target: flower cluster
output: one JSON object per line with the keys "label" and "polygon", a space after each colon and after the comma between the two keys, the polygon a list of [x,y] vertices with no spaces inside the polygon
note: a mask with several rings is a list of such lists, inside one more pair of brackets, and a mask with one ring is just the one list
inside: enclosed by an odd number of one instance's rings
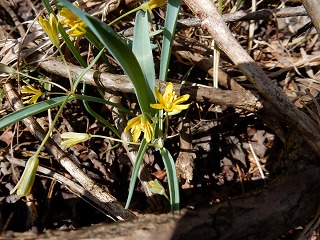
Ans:
{"label": "flower cluster", "polygon": [[[73,37],[75,37],[83,35],[86,33],[86,29],[87,25],[77,16],[72,12],[66,8],[64,6],[59,13],[60,23],[70,28],[68,31],[68,34]],[[77,7],[79,7],[79,4],[76,2],[72,4],[76,6]]]}
{"label": "flower cluster", "polygon": [[[169,114],[167,115],[172,115],[177,114],[183,110],[188,108],[190,104],[181,104],[189,99],[189,93],[182,96],[178,97],[173,89],[173,85],[170,81],[166,87],[165,93],[162,95],[156,87],[155,90],[155,94],[157,99],[159,103],[149,105],[154,109],[163,110]],[[127,125],[124,131],[125,133],[131,128],[132,138],[133,142],[137,142],[142,132],[144,132],[144,137],[148,143],[150,142],[154,133],[154,129],[148,120],[145,115],[142,114],[130,120]]]}

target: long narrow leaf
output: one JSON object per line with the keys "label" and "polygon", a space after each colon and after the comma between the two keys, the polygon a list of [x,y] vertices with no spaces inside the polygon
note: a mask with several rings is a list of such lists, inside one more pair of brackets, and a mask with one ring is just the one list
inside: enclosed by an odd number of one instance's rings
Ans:
{"label": "long narrow leaf", "polygon": [[148,147],[148,145],[145,139],[143,139],[137,153],[137,157],[134,165],[130,181],[129,190],[128,196],[126,204],[125,209],[128,209],[130,204],[135,186],[135,185],[139,170],[140,167],[145,153]]}
{"label": "long narrow leaf", "polygon": [[84,21],[91,30],[114,57],[133,83],[139,104],[142,112],[145,113],[150,113],[151,111],[150,103],[154,103],[155,101],[153,90],[154,89],[150,89],[149,85],[134,54],[127,44],[123,40],[113,29],[106,24],[75,7],[69,2],[65,0],[58,1],[61,3],[80,18]]}
{"label": "long narrow leaf", "polygon": [[117,104],[112,102],[101,98],[89,96],[87,95],[74,94],[76,95],[74,95],[76,99],[81,100],[92,102],[100,103],[109,105],[113,107],[117,108],[122,111],[131,115],[131,116],[135,116],[132,112],[122,106],[123,105]]}
{"label": "long narrow leaf", "polygon": [[179,186],[174,162],[172,157],[169,151],[165,148],[161,148],[160,151],[165,166],[168,179],[170,198],[171,209],[172,211],[177,210],[179,210],[180,206],[180,201]]}
{"label": "long narrow leaf", "polygon": [[70,101],[75,99],[75,96],[71,96],[68,98],[68,96],[60,96],[62,97],[58,97],[48,100],[44,101],[31,105],[28,106],[20,110],[14,112],[0,119],[0,130],[4,128],[21,120],[34,115],[42,112],[54,107],[61,105],[66,99],[66,97]]}
{"label": "long narrow leaf", "polygon": [[150,40],[148,28],[149,23],[148,20],[148,13],[141,10],[137,12],[135,22],[133,41],[132,49],[134,53],[149,84],[149,88],[153,90],[155,85],[155,72],[153,58],[152,50]]}
{"label": "long narrow leaf", "polygon": [[102,49],[101,49],[99,53],[94,59],[81,73],[81,74],[78,75],[76,80],[74,82],[74,87],[73,91],[75,91],[79,83],[82,79],[85,74],[90,70],[99,59],[103,53],[104,52],[104,48]]}
{"label": "long narrow leaf", "polygon": [[169,0],[168,2],[166,15],[165,24],[163,31],[163,39],[161,56],[160,65],[159,79],[165,81],[166,81],[168,70],[170,59],[172,43],[173,38],[175,33],[176,25],[177,20],[181,3],[181,0]]}

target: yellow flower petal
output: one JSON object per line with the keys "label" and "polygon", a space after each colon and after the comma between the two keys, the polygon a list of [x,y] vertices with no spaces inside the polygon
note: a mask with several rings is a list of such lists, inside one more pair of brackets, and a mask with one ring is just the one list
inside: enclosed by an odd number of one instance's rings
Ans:
{"label": "yellow flower petal", "polygon": [[176,105],[177,105],[184,102],[188,100],[190,96],[189,94],[185,94],[185,95],[179,97],[175,100],[174,100],[173,104]]}
{"label": "yellow flower petal", "polygon": [[37,103],[39,97],[43,95],[43,93],[39,90],[35,88],[29,84],[27,82],[27,85],[22,86],[21,91],[21,93],[25,94],[29,94],[29,95],[22,98],[24,100],[29,99],[29,100],[22,102],[25,104],[33,104]]}
{"label": "yellow flower petal", "polygon": [[150,1],[142,5],[142,9],[145,11],[148,10],[150,11],[154,8],[163,6],[165,4],[166,0],[150,0]]}
{"label": "yellow flower petal", "polygon": [[165,92],[163,96],[164,99],[168,98],[170,95],[170,98],[173,94],[174,96],[173,89],[173,84],[170,82],[169,81],[166,87]]}
{"label": "yellow flower petal", "polygon": [[58,22],[55,16],[51,13],[49,19],[43,19],[40,15],[38,19],[40,24],[50,39],[53,44],[57,47],[59,47],[60,44],[58,32]]}
{"label": "yellow flower petal", "polygon": [[81,23],[77,23],[79,24],[76,24],[72,27],[71,28],[68,32],[69,35],[73,37],[75,37],[83,35],[86,33],[85,24]]}
{"label": "yellow flower petal", "polygon": [[150,104],[150,105],[152,108],[160,110],[163,109],[163,105],[161,104]]}
{"label": "yellow flower petal", "polygon": [[65,132],[67,133],[63,133],[59,136],[63,139],[67,139],[60,143],[61,145],[67,148],[71,147],[79,143],[89,140],[91,138],[90,134],[85,133],[69,132]]}

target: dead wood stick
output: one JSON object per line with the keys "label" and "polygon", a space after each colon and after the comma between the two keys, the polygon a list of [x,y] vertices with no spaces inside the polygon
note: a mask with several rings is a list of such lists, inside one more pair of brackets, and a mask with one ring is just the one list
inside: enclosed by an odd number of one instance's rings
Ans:
{"label": "dead wood stick", "polygon": [[[269,19],[273,17],[282,18],[296,16],[307,16],[307,11],[302,5],[297,7],[288,7],[280,9],[265,9],[253,12],[247,13],[249,12],[239,11],[232,13],[222,14],[223,19],[227,22],[245,21],[256,20],[265,20]],[[180,29],[188,27],[195,27],[200,26],[201,20],[197,17],[191,17],[193,18],[180,19],[177,23],[177,28]],[[126,37],[133,35],[133,27],[121,31],[121,34]]]}
{"label": "dead wood stick", "polygon": [[211,35],[221,50],[225,52],[227,55],[250,81],[262,96],[266,98],[273,106],[279,110],[290,123],[292,126],[296,127],[309,145],[320,155],[320,127],[305,114],[294,106],[288,99],[284,93],[276,86],[272,82],[270,78],[266,74],[254,61],[242,47],[234,37],[221,16],[218,10],[212,1],[208,0],[186,0],[185,2],[189,7],[202,21],[202,28],[206,29]]}
{"label": "dead wood stick", "polygon": [[319,13],[320,5],[320,1],[318,0],[302,0],[302,2],[308,13],[312,21],[312,22],[316,29],[319,36],[320,36],[320,17]]}
{"label": "dead wood stick", "polygon": [[[234,13],[230,13],[224,14],[222,16],[226,23],[227,22],[245,21],[256,20],[266,20],[274,16],[278,18],[282,18],[296,16],[306,16],[307,14],[306,10],[303,6],[300,6],[296,7],[289,7],[281,9],[265,9],[248,13],[243,11],[238,11]],[[201,23],[201,19],[200,19],[196,17],[194,18],[190,18],[178,20],[177,24],[178,28],[180,26],[186,26],[190,27],[199,26]]]}
{"label": "dead wood stick", "polygon": [[[116,199],[115,197],[105,191],[100,187],[79,168],[66,154],[52,138],[49,138],[45,146],[48,152],[52,154],[59,163],[89,192],[100,201],[104,203],[105,209],[109,214],[108,216],[112,219],[116,221],[120,221],[133,219],[136,216],[130,211],[124,209]],[[22,109],[24,106],[19,99],[18,95],[10,82],[6,82],[3,86],[6,96],[12,107],[16,110]],[[29,117],[22,120],[25,125],[33,135],[37,137],[42,142],[46,134],[46,133],[37,121],[33,117]]]}
{"label": "dead wood stick", "polygon": [[[174,89],[178,95],[186,94],[187,93],[191,95],[190,100],[195,100],[199,102],[204,102],[245,109],[249,111],[256,111],[262,108],[262,104],[258,100],[258,99],[252,92],[246,91],[242,92],[217,89],[202,85],[194,85],[173,83]],[[127,76],[105,73],[101,73],[90,69],[84,76],[82,80],[88,84],[101,87],[109,91],[134,92],[133,85]],[[40,67],[51,73],[53,73],[67,78],[67,70],[64,64],[58,60],[52,59],[40,63]],[[78,76],[83,70],[83,68],[69,63],[69,67],[72,77]],[[157,82],[163,92],[167,83],[162,81]]]}

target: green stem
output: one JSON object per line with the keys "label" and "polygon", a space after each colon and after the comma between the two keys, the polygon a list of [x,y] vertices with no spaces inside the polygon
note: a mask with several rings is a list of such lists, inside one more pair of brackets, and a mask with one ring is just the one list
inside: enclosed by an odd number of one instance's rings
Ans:
{"label": "green stem", "polygon": [[89,135],[92,137],[90,138],[95,137],[108,139],[110,140],[119,142],[123,143],[136,145],[140,145],[140,143],[134,142],[126,141],[119,139],[118,139],[111,137],[100,135]]}
{"label": "green stem", "polygon": [[62,103],[49,129],[46,135],[42,141],[42,142],[35,154],[35,156],[36,156],[40,154],[41,150],[45,145],[50,136],[54,129],[56,123],[58,119],[61,114],[64,107],[68,101],[69,97],[73,96],[71,95],[69,95]]}
{"label": "green stem", "polygon": [[33,77],[29,75],[22,72],[17,71],[17,73],[19,73],[21,75],[26,77],[37,81],[41,83],[47,83],[51,85],[53,85],[61,89],[66,92],[70,92],[67,89],[56,83],[50,81],[39,79],[35,77]]}
{"label": "green stem", "polygon": [[166,117],[165,122],[165,126],[166,124],[165,128],[164,141],[166,139],[168,135],[169,121],[168,112],[165,112],[165,119]]}
{"label": "green stem", "polygon": [[68,76],[70,84],[70,89],[74,90],[72,89],[74,89],[73,86],[73,82],[72,80],[70,71],[66,61],[63,53],[60,47],[58,47],[58,50],[60,54],[67,69]]}
{"label": "green stem", "polygon": [[[116,136],[120,138],[120,136],[119,132],[116,128],[111,125],[111,123],[104,118],[99,114],[92,109],[89,104],[88,101],[83,100],[83,103],[86,110],[93,116],[108,127]],[[87,83],[83,82],[82,94],[85,95],[86,89],[86,84]]]}
{"label": "green stem", "polygon": [[144,5],[142,5],[140,6],[139,6],[134,9],[133,9],[126,13],[122,15],[108,24],[110,26],[112,25],[119,20],[128,15],[136,11],[143,9],[142,7]]}

